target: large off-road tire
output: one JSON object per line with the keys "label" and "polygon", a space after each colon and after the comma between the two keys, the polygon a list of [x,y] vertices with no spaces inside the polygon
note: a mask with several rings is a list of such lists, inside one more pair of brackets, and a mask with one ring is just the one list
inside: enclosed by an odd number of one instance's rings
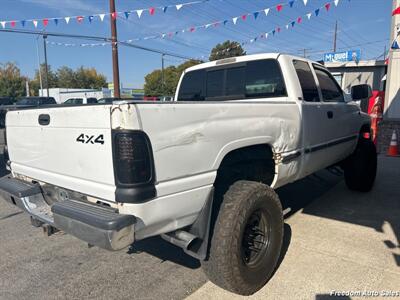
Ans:
{"label": "large off-road tire", "polygon": [[235,293],[243,295],[250,295],[262,288],[271,276],[279,259],[283,240],[283,217],[281,204],[278,195],[269,187],[261,183],[249,181],[236,181],[225,194],[217,217],[212,235],[208,259],[202,262],[202,266],[209,279],[218,286]]}
{"label": "large off-road tire", "polygon": [[376,148],[373,142],[369,139],[365,139],[361,137],[358,143],[357,147],[352,155],[345,161],[344,168],[344,172],[345,182],[348,188],[352,190],[363,192],[367,192],[371,190],[373,186],[376,177],[377,167],[377,155]]}

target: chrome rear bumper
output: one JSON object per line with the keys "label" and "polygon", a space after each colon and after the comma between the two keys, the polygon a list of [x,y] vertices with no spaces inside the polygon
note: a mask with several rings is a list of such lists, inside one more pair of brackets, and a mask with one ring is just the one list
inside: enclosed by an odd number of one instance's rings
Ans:
{"label": "chrome rear bumper", "polygon": [[132,244],[134,240],[134,226],[136,222],[136,218],[131,215],[125,215],[119,214],[117,210],[91,203],[74,200],[66,200],[61,202],[57,202],[51,206],[44,199],[40,185],[15,178],[9,175],[0,178],[0,195],[3,199],[25,211],[34,218],[72,235],[93,245],[109,250],[120,250]]}

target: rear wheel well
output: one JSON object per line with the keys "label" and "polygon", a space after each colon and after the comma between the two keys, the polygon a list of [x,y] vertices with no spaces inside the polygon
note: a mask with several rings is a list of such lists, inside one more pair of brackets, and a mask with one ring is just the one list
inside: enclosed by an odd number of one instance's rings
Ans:
{"label": "rear wheel well", "polygon": [[270,186],[275,176],[275,163],[273,157],[272,147],[267,144],[259,144],[233,150],[225,155],[217,171],[217,175],[214,184],[215,189],[213,211],[218,211],[224,194],[233,183],[239,180],[244,180],[260,182]]}

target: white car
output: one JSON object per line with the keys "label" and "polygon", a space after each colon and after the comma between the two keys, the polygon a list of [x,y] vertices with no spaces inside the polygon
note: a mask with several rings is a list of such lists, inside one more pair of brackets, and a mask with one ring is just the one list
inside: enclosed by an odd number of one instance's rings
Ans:
{"label": "white car", "polygon": [[[90,244],[112,250],[122,249],[141,239],[159,235],[200,260],[209,279],[227,290],[244,295],[252,294],[265,284],[275,269],[281,250],[283,235],[283,217],[281,203],[274,189],[302,178],[318,170],[339,164],[344,170],[346,184],[351,189],[365,192],[372,188],[377,168],[376,149],[370,138],[370,118],[353,102],[346,102],[342,91],[330,73],[322,65],[306,59],[282,54],[272,53],[245,56],[204,63],[187,69],[181,77],[173,102],[122,101],[114,104],[28,109],[8,112],[6,122],[8,165],[12,174],[0,179],[0,189],[5,199],[27,211],[36,226],[44,223],[69,233]],[[353,100],[367,99],[370,93],[368,85],[359,85],[352,88]]]}

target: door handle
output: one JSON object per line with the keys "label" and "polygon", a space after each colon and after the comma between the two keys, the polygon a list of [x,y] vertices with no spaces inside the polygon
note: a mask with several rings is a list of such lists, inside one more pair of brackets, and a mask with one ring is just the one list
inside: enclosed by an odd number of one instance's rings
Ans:
{"label": "door handle", "polygon": [[50,122],[50,116],[47,114],[40,114],[38,119],[38,123],[41,125],[45,125],[44,126],[49,124]]}
{"label": "door handle", "polygon": [[333,111],[327,111],[327,117],[330,119],[334,118],[333,117]]}

